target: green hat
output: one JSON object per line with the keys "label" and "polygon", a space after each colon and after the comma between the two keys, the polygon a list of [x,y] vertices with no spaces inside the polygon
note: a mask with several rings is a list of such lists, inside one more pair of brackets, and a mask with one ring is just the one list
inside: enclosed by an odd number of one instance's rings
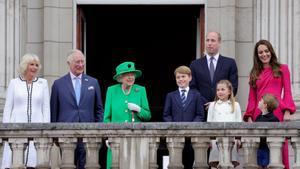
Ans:
{"label": "green hat", "polygon": [[120,64],[116,67],[116,75],[113,76],[113,79],[116,80],[117,80],[117,78],[121,75],[125,73],[131,73],[129,72],[135,73],[135,76],[136,78],[141,76],[142,72],[140,70],[136,70],[135,67],[135,63],[133,62],[124,62]]}

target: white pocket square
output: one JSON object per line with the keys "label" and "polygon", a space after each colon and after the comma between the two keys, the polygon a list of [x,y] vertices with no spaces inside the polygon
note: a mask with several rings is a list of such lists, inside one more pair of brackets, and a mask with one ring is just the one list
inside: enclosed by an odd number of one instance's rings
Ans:
{"label": "white pocket square", "polygon": [[90,86],[89,85],[88,90],[94,90],[94,86]]}

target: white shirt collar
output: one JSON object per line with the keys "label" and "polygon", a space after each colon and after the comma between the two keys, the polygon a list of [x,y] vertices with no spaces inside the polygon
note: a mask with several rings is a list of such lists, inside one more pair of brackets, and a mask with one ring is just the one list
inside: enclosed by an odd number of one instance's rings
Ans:
{"label": "white shirt collar", "polygon": [[217,61],[219,57],[220,54],[219,53],[215,54],[217,55],[211,56],[207,54],[206,53],[207,58],[206,56],[208,62],[210,62],[210,58],[213,57],[214,57],[215,61]]}
{"label": "white shirt collar", "polygon": [[75,76],[71,71],[70,74],[72,80],[76,78],[82,79],[80,78],[82,78],[82,74],[78,75],[80,76]]}
{"label": "white shirt collar", "polygon": [[219,100],[216,101],[217,105],[218,104],[226,103],[231,104],[230,100],[224,101],[223,101],[219,99]]}
{"label": "white shirt collar", "polygon": [[180,88],[179,86],[179,89],[178,89],[181,94],[183,92],[180,90],[186,90],[186,95],[189,91],[189,86],[185,88]]}

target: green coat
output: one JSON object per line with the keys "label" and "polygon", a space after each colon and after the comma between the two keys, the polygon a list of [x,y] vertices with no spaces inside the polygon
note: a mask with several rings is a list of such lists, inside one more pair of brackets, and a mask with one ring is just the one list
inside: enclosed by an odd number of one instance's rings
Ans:
{"label": "green coat", "polygon": [[[104,117],[104,122],[115,122],[119,123],[130,122],[132,121],[132,113],[128,108],[128,103],[134,103],[140,106],[141,108],[141,112],[139,113],[134,113],[134,118],[135,122],[148,121],[149,121],[151,117],[151,113],[149,108],[147,96],[146,92],[145,87],[138,85],[134,84],[131,89],[130,93],[126,95],[124,94],[120,84],[115,84],[117,85],[110,86],[107,91],[105,104]],[[107,158],[107,164],[106,168],[109,169],[111,168],[112,158],[112,153],[110,148],[108,149]]]}
{"label": "green coat", "polygon": [[140,106],[141,108],[141,112],[139,113],[135,113],[134,116],[135,122],[148,121],[150,120],[151,116],[151,114],[149,108],[145,87],[138,85],[134,84],[129,94],[127,95],[124,94],[120,84],[115,84],[117,85],[110,86],[107,91],[105,105],[104,118],[104,122],[116,122],[120,123],[125,122],[131,122],[132,120],[132,112],[128,109],[128,105],[127,105],[129,102],[134,103]]}

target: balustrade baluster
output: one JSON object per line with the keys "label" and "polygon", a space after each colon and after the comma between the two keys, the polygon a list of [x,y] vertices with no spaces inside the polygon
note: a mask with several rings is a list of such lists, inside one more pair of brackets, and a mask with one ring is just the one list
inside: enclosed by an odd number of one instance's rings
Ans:
{"label": "balustrade baluster", "polygon": [[219,166],[223,169],[233,169],[234,167],[232,163],[231,162],[231,153],[234,143],[234,137],[218,137],[217,140],[217,144],[219,151]]}
{"label": "balustrade baluster", "polygon": [[62,155],[62,163],[60,168],[63,169],[73,169],[75,168],[74,161],[74,153],[77,143],[77,138],[59,138],[59,144],[61,149]]}
{"label": "balustrade baluster", "polygon": [[83,142],[85,143],[86,157],[86,163],[85,168],[88,169],[98,169],[100,168],[99,161],[99,151],[101,147],[102,141],[102,139],[100,138],[83,138]]}
{"label": "balustrade baluster", "polygon": [[244,169],[258,169],[257,160],[257,150],[259,145],[260,139],[259,137],[241,137],[242,145],[244,153]]}
{"label": "balustrade baluster", "polygon": [[291,139],[293,148],[294,150],[295,162],[293,166],[293,169],[300,169],[300,137],[292,137]]}
{"label": "balustrade baluster", "polygon": [[11,169],[21,169],[25,168],[24,161],[24,152],[26,148],[28,141],[28,139],[26,138],[9,138],[8,141],[12,150],[12,156],[13,156],[12,160],[12,164]]}
{"label": "balustrade baluster", "polygon": [[184,143],[185,141],[184,137],[167,137],[166,142],[167,142],[167,146],[169,151],[169,164],[168,169],[183,169],[182,158],[182,152],[184,147]]}
{"label": "balustrade baluster", "polygon": [[110,138],[108,139],[109,141],[112,153],[112,160],[111,169],[119,169],[120,165],[119,167],[119,161],[120,161],[119,157],[120,153],[120,138]]}
{"label": "balustrade baluster", "polygon": [[157,153],[158,145],[160,141],[161,140],[157,137],[152,137],[154,138],[150,138],[149,141],[149,157],[150,155],[149,159],[150,159],[149,163],[150,169],[156,169],[158,168],[157,161]]}
{"label": "balustrade baluster", "polygon": [[207,158],[208,160],[207,154],[207,150],[209,146],[210,142],[210,138],[206,137],[192,137],[191,140],[194,151],[195,162],[193,168],[196,169],[208,169]]}
{"label": "balustrade baluster", "polygon": [[282,163],[282,147],[285,140],[285,138],[283,137],[267,137],[267,140],[268,146],[270,150],[270,165],[269,163],[268,168],[273,169],[283,169],[284,167],[284,165]]}
{"label": "balustrade baluster", "polygon": [[37,164],[36,168],[39,169],[50,169],[50,150],[53,140],[52,142],[52,138],[34,138],[34,144],[37,151]]}

